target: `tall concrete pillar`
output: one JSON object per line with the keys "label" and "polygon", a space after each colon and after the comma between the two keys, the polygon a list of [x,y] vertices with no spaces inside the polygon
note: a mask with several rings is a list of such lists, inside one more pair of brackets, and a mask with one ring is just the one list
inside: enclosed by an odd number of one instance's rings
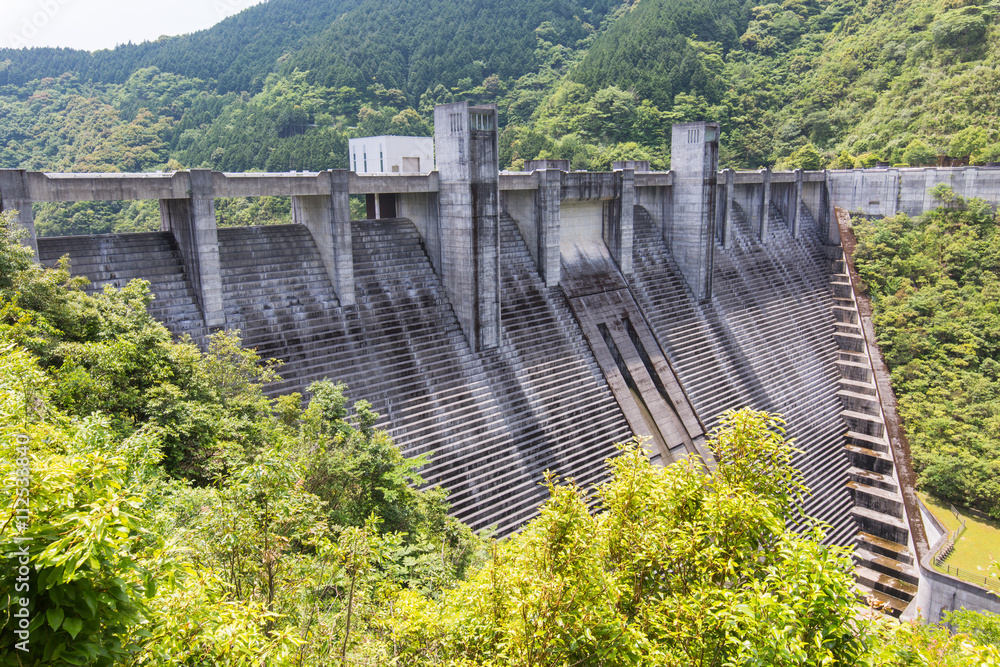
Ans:
{"label": "tall concrete pillar", "polygon": [[558,286],[561,276],[560,231],[562,182],[563,171],[554,169],[538,170],[539,186],[535,196],[538,271],[548,288]]}
{"label": "tall concrete pillar", "polygon": [[800,211],[803,204],[803,169],[794,169],[795,181],[792,199],[792,207],[790,223],[793,238],[798,238],[800,233]]}
{"label": "tall concrete pillar", "polygon": [[38,255],[37,240],[33,218],[32,202],[28,186],[26,171],[15,169],[0,169],[0,211],[17,211],[16,221],[27,232],[21,243],[33,249],[35,261],[38,261]]}
{"label": "tall concrete pillar", "polygon": [[719,123],[694,122],[672,125],[671,170],[674,174],[670,231],[665,237],[688,285],[699,300],[711,299],[712,292],[712,274],[715,237],[715,215],[717,178]]}
{"label": "tall concrete pillar", "polygon": [[760,223],[758,229],[759,237],[762,242],[766,242],[769,229],[769,212],[771,200],[771,177],[772,173],[770,167],[765,167],[762,171],[761,202],[759,219]]}
{"label": "tall concrete pillar", "polygon": [[212,170],[194,169],[189,171],[190,184],[190,198],[160,200],[161,218],[161,230],[172,232],[177,242],[197,299],[202,310],[206,327],[213,329],[225,327],[226,319],[223,303],[217,227],[215,212],[212,177]]}
{"label": "tall concrete pillar", "polygon": [[356,304],[353,264],[353,252],[349,202],[348,171],[342,169],[323,172],[320,177],[329,179],[331,195],[293,196],[293,213],[295,222],[305,225],[312,235],[338,298],[342,306],[352,306]]}
{"label": "tall concrete pillar", "polygon": [[439,181],[439,201],[442,279],[457,317],[473,349],[478,351],[497,347],[500,341],[499,216],[499,179],[496,105],[472,107],[465,101],[435,107],[435,144]]}
{"label": "tall concrete pillar", "polygon": [[631,276],[633,272],[634,220],[635,191],[634,170],[630,168],[617,171],[620,179],[619,197],[608,202],[605,208],[604,241],[623,275],[627,277]]}

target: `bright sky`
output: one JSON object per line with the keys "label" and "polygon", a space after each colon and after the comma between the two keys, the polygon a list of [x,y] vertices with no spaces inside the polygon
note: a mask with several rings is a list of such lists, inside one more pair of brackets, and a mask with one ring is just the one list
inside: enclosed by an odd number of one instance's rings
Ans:
{"label": "bright sky", "polygon": [[96,50],[114,47],[118,44],[154,40],[163,35],[180,35],[204,29],[263,0],[0,0],[0,47],[23,47],[46,46]]}

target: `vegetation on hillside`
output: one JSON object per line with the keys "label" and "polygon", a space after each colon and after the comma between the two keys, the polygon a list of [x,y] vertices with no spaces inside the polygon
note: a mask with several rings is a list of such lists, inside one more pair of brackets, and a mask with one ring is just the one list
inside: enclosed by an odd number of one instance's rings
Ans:
{"label": "vegetation on hillside", "polygon": [[90,52],[61,48],[0,49],[0,85],[13,84],[20,85],[44,78],[56,78],[68,72],[75,72],[85,81],[102,84],[124,84],[135,71],[151,67],[187,78],[195,78],[213,82],[210,90],[220,93],[259,92],[268,74],[274,71],[287,56],[311,37],[325,30],[334,20],[357,7],[358,0],[330,0],[303,2],[299,0],[269,0],[223,20],[212,28],[183,36],[163,36],[154,41],[137,44],[128,43],[112,49]]}
{"label": "vegetation on hillside", "polygon": [[[236,334],[217,333],[204,353],[185,341],[175,342],[146,312],[149,286],[139,281],[89,297],[64,264],[51,270],[35,265],[6,214],[0,226],[0,472],[6,490],[0,508],[0,601],[6,618],[0,640],[0,665],[153,665],[504,664],[724,664],[1000,665],[1000,618],[966,613],[950,618],[963,635],[932,626],[863,620],[856,612],[851,561],[843,551],[822,545],[821,526],[796,535],[787,528],[789,518],[801,522],[801,476],[789,466],[793,451],[777,418],[747,410],[728,415],[711,443],[721,465],[710,479],[695,460],[663,468],[653,466],[635,444],[610,463],[614,476],[591,496],[572,483],[547,479],[552,496],[522,533],[499,542],[477,536],[449,516],[443,489],[418,490],[420,460],[405,459],[384,432],[372,427],[377,417],[364,400],[349,408],[343,385],[315,382],[304,407],[298,393],[269,399],[261,388],[278,370],[240,347]],[[31,498],[27,516],[14,510],[19,487]],[[27,590],[18,587],[24,546],[27,551]],[[23,607],[28,619],[24,637],[13,631]]]}
{"label": "vegetation on hillside", "polygon": [[995,0],[802,0],[758,5],[681,0],[624,1],[574,0],[522,3],[517,12],[463,0],[433,5],[365,0],[331,0],[300,7],[284,0],[271,0],[198,34],[91,54],[49,49],[0,52],[0,118],[4,118],[2,166],[74,170],[138,170],[204,167],[232,170],[322,169],[346,166],[346,138],[370,133],[429,134],[433,104],[461,99],[498,104],[501,123],[501,167],[516,167],[539,156],[571,159],[574,168],[605,169],[617,158],[648,159],[657,168],[668,167],[671,123],[709,118],[723,123],[722,162],[726,167],[871,166],[877,161],[914,165],[935,164],[940,154],[979,163],[1000,158],[1000,126],[995,92],[1000,81],[1000,7]]}
{"label": "vegetation on hillside", "polygon": [[935,190],[943,206],[914,220],[904,215],[883,219],[853,221],[858,241],[854,262],[872,299],[879,344],[889,366],[921,487],[958,505],[978,509],[1000,519],[1000,362],[1000,235],[998,215],[981,199],[964,200],[945,185]]}

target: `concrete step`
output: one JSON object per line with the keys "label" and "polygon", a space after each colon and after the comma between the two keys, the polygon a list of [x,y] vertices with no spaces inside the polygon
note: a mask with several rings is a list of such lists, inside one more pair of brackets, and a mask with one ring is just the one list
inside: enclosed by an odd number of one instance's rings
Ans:
{"label": "concrete step", "polygon": [[856,538],[857,547],[878,555],[913,566],[915,560],[906,545],[888,541],[870,533],[863,532],[859,532]]}
{"label": "concrete step", "polygon": [[899,518],[863,507],[854,506],[851,511],[860,531],[874,535],[880,539],[899,544],[908,544],[909,527]]}
{"label": "concrete step", "polygon": [[854,387],[837,387],[839,349],[833,336],[837,319],[833,316],[834,296],[830,283],[829,259],[821,241],[806,219],[799,239],[793,239],[783,224],[774,225],[762,244],[737,206],[734,211],[732,247],[716,247],[712,302],[699,304],[690,294],[655,224],[643,208],[637,206],[634,218],[635,242],[633,291],[701,416],[711,429],[715,416],[727,408],[752,407],[782,412],[789,421],[789,432],[807,452],[797,459],[806,463],[808,482],[818,497],[809,500],[809,508],[834,525],[830,539],[835,543],[848,544],[858,530],[847,510],[852,504],[845,485],[850,465],[842,449],[845,427],[839,413],[844,409],[835,391]]}

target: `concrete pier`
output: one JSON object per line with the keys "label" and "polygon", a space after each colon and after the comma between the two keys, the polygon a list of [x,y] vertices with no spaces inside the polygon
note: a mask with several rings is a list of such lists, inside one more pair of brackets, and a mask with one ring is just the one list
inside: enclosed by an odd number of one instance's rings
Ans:
{"label": "concrete pier", "polygon": [[500,307],[499,290],[499,173],[495,106],[470,107],[466,101],[435,107],[435,141],[439,172],[439,216],[440,270],[453,307],[472,346],[476,351],[497,347],[499,340]]}
{"label": "concrete pier", "polygon": [[663,235],[677,260],[686,281],[699,300],[708,300],[712,294],[712,265],[715,242],[717,169],[719,128],[717,123],[679,123],[673,126],[671,168],[674,175],[671,216]]}

